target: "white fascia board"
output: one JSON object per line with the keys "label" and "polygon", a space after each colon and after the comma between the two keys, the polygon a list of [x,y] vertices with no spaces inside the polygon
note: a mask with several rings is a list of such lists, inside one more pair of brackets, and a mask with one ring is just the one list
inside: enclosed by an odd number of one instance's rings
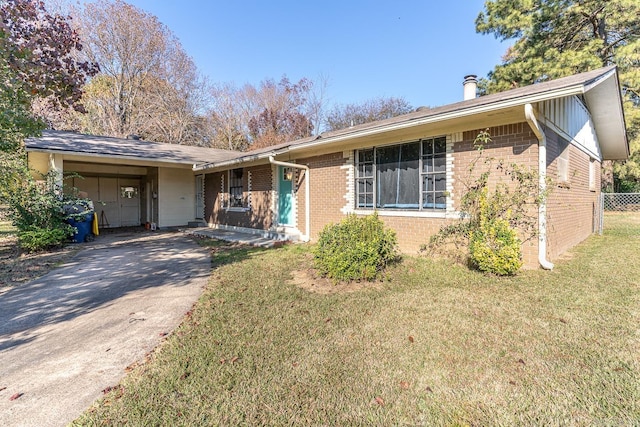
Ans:
{"label": "white fascia board", "polygon": [[74,162],[76,158],[82,158],[84,157],[106,159],[123,160],[160,166],[160,165],[169,167],[179,165],[191,167],[194,163],[191,161],[168,161],[148,159],[132,156],[117,156],[105,154],[81,152],[62,150],[55,150],[39,148],[28,148],[27,146],[26,152],[40,152],[50,154],[60,154],[64,156],[69,156],[74,158]]}

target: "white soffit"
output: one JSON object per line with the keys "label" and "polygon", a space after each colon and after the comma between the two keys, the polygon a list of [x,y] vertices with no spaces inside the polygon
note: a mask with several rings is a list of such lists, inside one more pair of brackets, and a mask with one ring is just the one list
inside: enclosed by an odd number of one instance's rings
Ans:
{"label": "white soffit", "polygon": [[629,148],[626,133],[625,123],[620,91],[617,79],[616,71],[612,70],[605,76],[589,85],[585,86],[585,91],[584,95],[586,103],[591,114],[601,148],[604,160],[623,160],[629,158]]}

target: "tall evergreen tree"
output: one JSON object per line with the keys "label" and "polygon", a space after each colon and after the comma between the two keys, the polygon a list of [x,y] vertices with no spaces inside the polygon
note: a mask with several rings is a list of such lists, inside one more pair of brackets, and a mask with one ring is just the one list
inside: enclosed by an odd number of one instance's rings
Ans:
{"label": "tall evergreen tree", "polygon": [[640,18],[640,3],[636,0],[488,0],[476,20],[476,31],[485,34],[492,34],[498,39],[515,41],[503,58],[503,63],[496,66],[481,83],[481,87],[486,93],[490,93],[574,74],[613,64],[617,65],[622,89],[628,137],[631,144],[631,159],[615,163],[613,169],[617,190],[640,190]]}

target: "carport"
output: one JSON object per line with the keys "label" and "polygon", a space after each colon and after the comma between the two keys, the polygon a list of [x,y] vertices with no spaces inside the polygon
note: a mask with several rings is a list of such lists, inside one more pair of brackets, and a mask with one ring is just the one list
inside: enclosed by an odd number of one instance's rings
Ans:
{"label": "carport", "polygon": [[193,165],[197,163],[226,160],[236,156],[236,152],[208,148],[156,143],[133,138],[124,139],[81,134],[72,132],[46,130],[40,138],[31,138],[26,141],[29,164],[39,177],[54,169],[67,178],[64,185],[87,193],[94,204],[101,229],[153,223],[160,227],[184,226],[194,222],[203,225],[204,180],[193,171]]}

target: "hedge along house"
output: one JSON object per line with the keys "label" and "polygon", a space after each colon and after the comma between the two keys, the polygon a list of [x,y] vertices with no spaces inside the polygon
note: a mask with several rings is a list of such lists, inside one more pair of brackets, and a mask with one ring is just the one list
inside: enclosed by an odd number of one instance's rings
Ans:
{"label": "hedge along house", "polygon": [[376,211],[382,220],[397,233],[400,249],[413,253],[447,222],[459,217],[460,200],[464,191],[463,178],[476,154],[472,144],[478,133],[488,128],[493,142],[485,149],[487,155],[531,168],[539,172],[541,190],[546,190],[546,175],[552,180],[550,195],[537,213],[539,236],[523,244],[525,266],[552,268],[552,260],[591,234],[600,187],[602,160],[627,159],[629,154],[619,83],[615,66],[476,98],[475,78],[465,79],[465,101],[435,108],[426,108],[404,115],[221,159],[200,163],[194,167],[194,174],[204,174],[205,196],[204,200],[205,220],[210,227],[257,233],[287,239],[314,240],[326,224],[339,221],[347,214],[367,215]]}
{"label": "hedge along house", "polygon": [[207,160],[220,161],[237,156],[235,152],[223,150],[148,142],[135,139],[124,139],[86,135],[71,132],[53,131],[44,131],[42,137],[27,139],[26,146],[30,166],[38,175],[54,170],[60,172],[60,180],[64,174],[72,176],[63,185],[86,192],[92,200],[102,228],[130,226],[136,226],[146,223],[153,223],[160,227],[182,226],[193,222],[203,223],[204,214],[203,177],[195,175],[193,171],[194,164]]}

